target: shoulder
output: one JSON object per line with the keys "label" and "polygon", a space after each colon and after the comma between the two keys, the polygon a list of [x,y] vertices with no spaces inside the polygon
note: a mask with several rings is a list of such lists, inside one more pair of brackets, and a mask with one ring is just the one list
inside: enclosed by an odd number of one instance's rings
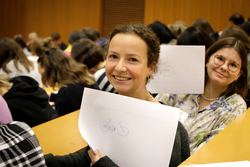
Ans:
{"label": "shoulder", "polygon": [[228,105],[237,106],[241,106],[245,108],[246,110],[247,106],[246,108],[246,103],[244,99],[240,95],[235,93],[235,94],[232,95],[226,98],[225,101],[226,101],[230,104]]}
{"label": "shoulder", "polygon": [[96,80],[104,74],[106,75],[105,72],[105,68],[103,68],[99,69],[99,70],[95,72],[94,76]]}

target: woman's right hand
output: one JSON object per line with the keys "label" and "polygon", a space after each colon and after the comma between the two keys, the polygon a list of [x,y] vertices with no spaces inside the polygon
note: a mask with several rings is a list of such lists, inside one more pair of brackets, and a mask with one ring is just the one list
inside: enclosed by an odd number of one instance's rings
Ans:
{"label": "woman's right hand", "polygon": [[91,162],[90,166],[91,166],[95,163],[101,158],[103,157],[99,152],[98,150],[95,150],[94,153],[92,149],[89,149],[88,152],[88,154],[91,160]]}

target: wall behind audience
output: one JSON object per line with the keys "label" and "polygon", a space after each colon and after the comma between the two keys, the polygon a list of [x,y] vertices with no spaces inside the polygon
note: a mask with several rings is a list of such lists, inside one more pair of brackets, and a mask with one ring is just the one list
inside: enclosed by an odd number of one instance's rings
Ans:
{"label": "wall behind audience", "polygon": [[[50,36],[53,32],[57,31],[61,34],[63,41],[67,43],[69,34],[73,31],[82,29],[84,27],[91,27],[99,30],[102,36],[104,28],[109,26],[103,24],[110,24],[110,20],[113,19],[112,22],[116,22],[113,17],[106,17],[103,19],[104,15],[103,13],[104,5],[107,0],[71,0],[73,1],[65,0],[0,0],[0,13],[1,17],[0,36],[8,37],[12,38],[16,34],[22,34],[26,41],[28,33],[35,31],[41,37],[45,37]],[[207,20],[216,31],[221,31],[230,25],[228,18],[233,14],[237,12],[241,13],[245,18],[250,17],[250,0],[172,0],[145,0],[145,8],[137,7],[136,10],[144,10],[144,24],[147,25],[157,20],[162,22],[168,25],[173,23],[178,20],[182,20],[191,26],[194,21],[198,18],[203,18]],[[116,10],[116,12],[120,12],[119,17],[116,17],[118,23],[124,22],[130,17],[135,18],[131,12],[124,12],[124,10]],[[124,0],[117,0],[116,4],[123,4]],[[131,2],[130,5],[134,7],[134,4],[138,6],[138,4]],[[112,29],[110,26],[110,32]],[[110,12],[112,13],[113,8]]]}
{"label": "wall behind audience", "polygon": [[53,32],[58,31],[61,35],[63,41],[67,43],[69,34],[73,31],[82,29],[84,27],[89,27],[97,29],[101,32],[102,26],[102,0],[71,0],[73,1],[65,0],[0,0],[0,13],[1,17],[0,36],[8,37],[12,38],[16,34],[22,34],[26,41],[30,32],[37,32],[38,36],[43,37],[50,36]]}
{"label": "wall behind audience", "polygon": [[168,25],[173,23],[178,20],[185,21],[190,27],[197,18],[203,18],[207,20],[211,25],[215,31],[220,31],[224,29],[230,25],[229,18],[232,14],[238,13],[242,14],[245,18],[250,17],[250,0],[145,0],[145,8],[144,23],[147,25],[157,20],[162,22]]}

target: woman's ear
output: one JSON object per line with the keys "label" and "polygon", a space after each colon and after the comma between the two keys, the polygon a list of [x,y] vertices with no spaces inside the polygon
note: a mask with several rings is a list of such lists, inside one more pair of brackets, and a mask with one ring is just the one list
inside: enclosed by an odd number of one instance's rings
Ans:
{"label": "woman's ear", "polygon": [[148,76],[150,76],[153,72],[155,68],[156,64],[156,62],[154,60],[148,68],[149,69],[148,73]]}

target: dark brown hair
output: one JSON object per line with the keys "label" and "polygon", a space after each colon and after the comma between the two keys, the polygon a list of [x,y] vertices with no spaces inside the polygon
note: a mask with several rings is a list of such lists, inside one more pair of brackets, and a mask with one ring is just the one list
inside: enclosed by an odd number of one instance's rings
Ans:
{"label": "dark brown hair", "polygon": [[71,57],[77,61],[78,62],[84,64],[90,69],[95,66],[99,63],[104,61],[104,52],[102,48],[98,46],[92,41],[91,40],[86,38],[83,38],[73,44],[72,46]]}
{"label": "dark brown hair", "polygon": [[[248,61],[247,60],[247,56],[245,47],[242,41],[232,37],[228,37],[228,38],[221,39],[214,43],[206,52],[205,60],[205,64],[207,64],[208,63],[211,56],[216,52],[221,49],[226,48],[232,48],[236,50],[240,56],[240,57],[242,61],[241,67],[242,73],[238,80],[231,83],[227,88],[221,95],[223,95],[226,97],[228,97],[233,94],[236,93],[240,95],[244,98],[245,98],[248,90],[248,85],[247,72],[248,74],[247,65]],[[207,68],[205,70],[205,85],[208,79]]]}
{"label": "dark brown hair", "polygon": [[228,27],[223,31],[223,32],[219,38],[220,39],[222,39],[228,37],[234,37],[242,41],[244,44],[247,51],[248,52],[250,52],[250,39],[244,30],[242,30],[239,26],[233,25]]}
{"label": "dark brown hair", "polygon": [[[108,49],[109,45],[109,44],[113,37],[118,34],[133,34],[139,36],[147,45],[148,50],[147,51],[147,58],[148,58],[147,62],[147,66],[149,67],[153,64],[155,64],[154,73],[156,73],[158,69],[157,64],[159,60],[160,43],[155,33],[148,27],[141,24],[130,24],[126,25],[121,25],[116,27],[111,33],[109,42],[107,46]],[[148,83],[149,79],[153,77],[151,76],[146,79],[146,83]],[[105,58],[106,60],[106,55]]]}
{"label": "dark brown hair", "polygon": [[51,48],[46,51],[42,50],[44,51],[39,50],[39,46],[37,50],[39,54],[38,64],[39,62],[42,68],[43,67],[45,71],[42,75],[42,80],[45,85],[46,85],[49,80],[51,85],[51,87],[55,87],[57,83],[61,86],[63,85],[79,83],[84,84],[91,85],[95,84],[95,81],[92,75],[88,72],[88,68],[83,64],[78,63],[73,59],[65,54],[64,52],[57,48]]}

